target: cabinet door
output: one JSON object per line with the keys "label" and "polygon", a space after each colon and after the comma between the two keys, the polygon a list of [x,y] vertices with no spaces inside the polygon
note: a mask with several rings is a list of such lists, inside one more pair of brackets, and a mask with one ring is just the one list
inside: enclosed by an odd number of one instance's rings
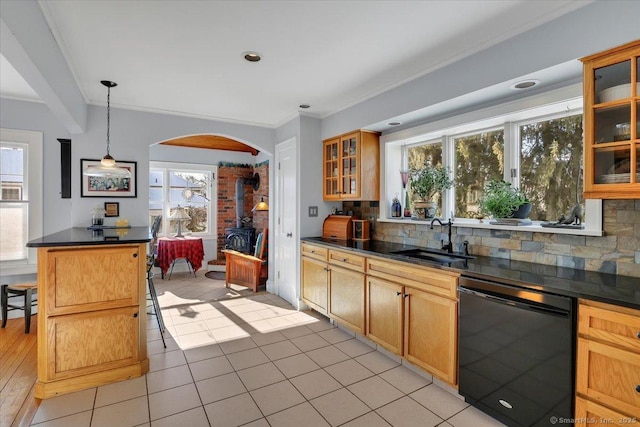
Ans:
{"label": "cabinet door", "polygon": [[443,380],[453,385],[457,384],[457,303],[451,300],[407,287],[405,291],[405,326],[404,349],[405,357],[411,362],[423,368]]}
{"label": "cabinet door", "polygon": [[341,169],[340,150],[339,152],[340,138],[324,141],[323,164],[323,196],[325,200],[335,200],[340,199],[342,192],[341,184],[342,182],[340,175]]}
{"label": "cabinet door", "polygon": [[576,380],[576,391],[581,395],[627,414],[640,414],[640,394],[638,390],[640,383],[640,353],[622,350],[618,348],[578,337]]}
{"label": "cabinet door", "polygon": [[46,269],[46,294],[47,315],[67,314],[136,305],[138,304],[138,292],[140,284],[140,263],[145,254],[140,254],[140,246],[114,246],[107,247],[51,250],[47,252]]}
{"label": "cabinet door", "polygon": [[361,334],[365,335],[365,274],[333,266],[331,266],[329,273],[329,316]]}
{"label": "cabinet door", "polygon": [[638,198],[640,194],[640,128],[638,107],[640,103],[640,42],[636,41],[582,59],[584,63],[584,143],[585,173],[584,180],[585,198],[620,199],[631,199]]}
{"label": "cabinet door", "polygon": [[627,416],[593,402],[577,397],[576,400],[575,423],[575,427],[626,426],[637,424],[637,417],[635,418]]}
{"label": "cabinet door", "polygon": [[403,286],[384,280],[368,276],[367,281],[366,331],[368,338],[386,348],[395,354],[402,355],[403,349]]}
{"label": "cabinet door", "polygon": [[303,257],[302,260],[302,299],[315,310],[323,314],[327,315],[328,293],[328,270],[326,262],[322,262],[311,258]]}
{"label": "cabinet door", "polygon": [[50,380],[64,379],[133,364],[138,361],[139,310],[136,306],[88,313],[84,313],[61,316],[53,316],[46,319],[47,329],[46,342],[46,361],[39,361],[39,379],[42,367],[41,362],[46,362],[46,378]]}
{"label": "cabinet door", "polygon": [[340,173],[341,177],[342,197],[346,199],[359,199],[361,194],[360,191],[360,154],[359,133],[353,133],[340,138],[340,154],[341,168]]}

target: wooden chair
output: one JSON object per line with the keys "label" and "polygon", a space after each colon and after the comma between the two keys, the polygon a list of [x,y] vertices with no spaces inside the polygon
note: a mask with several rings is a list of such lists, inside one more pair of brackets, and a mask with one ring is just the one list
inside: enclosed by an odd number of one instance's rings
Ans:
{"label": "wooden chair", "polygon": [[259,286],[266,284],[268,273],[268,266],[267,262],[268,256],[268,230],[265,228],[263,232],[259,234],[256,240],[256,246],[254,256],[231,250],[224,250],[226,261],[226,287],[233,283],[234,284],[247,287],[257,292]]}
{"label": "wooden chair", "polygon": [[[25,314],[25,333],[28,334],[30,330],[31,316],[31,307],[37,305],[37,299],[34,298],[37,292],[37,283],[22,283],[9,285],[5,284],[1,285],[0,292],[0,302],[2,314],[2,328],[6,327],[8,311],[17,310],[24,310]],[[10,304],[8,299],[22,296],[24,299],[24,304],[22,305]]]}

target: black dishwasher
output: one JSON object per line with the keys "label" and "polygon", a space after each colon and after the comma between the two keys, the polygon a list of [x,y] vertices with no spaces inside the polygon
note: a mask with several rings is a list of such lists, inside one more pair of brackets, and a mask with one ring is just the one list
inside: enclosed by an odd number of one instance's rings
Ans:
{"label": "black dishwasher", "polygon": [[465,398],[467,402],[509,426],[551,426],[573,417],[574,396],[575,324],[576,303],[575,299],[490,281],[462,276],[459,282],[459,391]]}

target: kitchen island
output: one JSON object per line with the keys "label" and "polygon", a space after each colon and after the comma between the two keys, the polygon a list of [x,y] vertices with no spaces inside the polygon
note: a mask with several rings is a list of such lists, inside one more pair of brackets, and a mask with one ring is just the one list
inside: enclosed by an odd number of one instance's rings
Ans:
{"label": "kitchen island", "polygon": [[122,229],[89,230],[84,228],[71,228],[28,242],[27,247],[38,248],[37,282],[38,281],[38,375],[34,390],[36,398],[44,399],[144,375],[149,369],[146,345],[146,246],[150,239],[148,226]]}

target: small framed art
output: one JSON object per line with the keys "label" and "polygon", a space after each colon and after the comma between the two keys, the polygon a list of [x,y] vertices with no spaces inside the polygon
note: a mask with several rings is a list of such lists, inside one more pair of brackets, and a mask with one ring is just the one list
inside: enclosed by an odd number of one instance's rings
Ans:
{"label": "small framed art", "polygon": [[104,205],[105,217],[118,217],[119,215],[119,202],[105,202]]}

